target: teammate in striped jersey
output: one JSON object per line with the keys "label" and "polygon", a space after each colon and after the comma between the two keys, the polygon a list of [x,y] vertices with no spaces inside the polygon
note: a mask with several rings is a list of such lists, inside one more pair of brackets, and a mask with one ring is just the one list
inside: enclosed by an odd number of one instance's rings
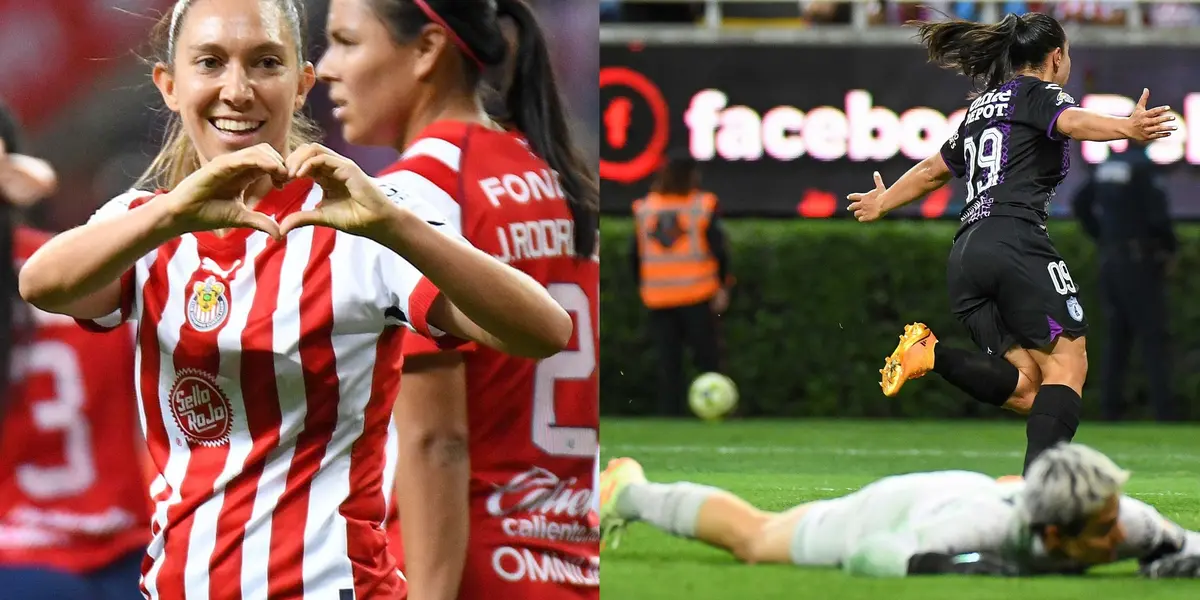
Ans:
{"label": "teammate in striped jersey", "polygon": [[[400,440],[396,494],[403,540],[393,537],[413,598],[538,600],[599,598],[598,529],[589,519],[598,444],[598,266],[596,247],[598,190],[594,173],[575,147],[555,81],[547,45],[533,11],[521,0],[333,0],[327,23],[328,49],[318,66],[318,75],[327,82],[347,141],[395,148],[403,154],[380,178],[398,186],[420,190],[471,243],[533,276],[576,318],[575,336],[569,350],[540,362],[474,346],[447,351],[417,336],[405,336],[403,386],[394,413]],[[503,95],[504,115],[488,116],[478,89],[484,73],[505,63],[507,56],[515,64]],[[500,24],[511,17],[518,33],[511,50]]]}
{"label": "teammate in striped jersey", "polygon": [[129,329],[102,335],[82,331],[71,319],[35,310],[19,301],[15,270],[50,236],[17,223],[15,207],[26,206],[55,191],[56,179],[48,163],[20,154],[16,122],[5,108],[0,106],[0,266],[0,289],[3,293],[4,355],[0,363],[0,484],[0,589],[5,600],[55,600],[60,599],[129,600],[139,597],[137,579],[148,538],[149,507],[143,473],[138,467],[142,444],[137,428],[132,376],[133,340]]}
{"label": "teammate in striped jersey", "polygon": [[112,328],[129,319],[138,324],[137,392],[143,407],[150,454],[159,474],[151,489],[156,505],[141,589],[149,599],[371,599],[396,597],[401,576],[386,549],[383,461],[392,405],[397,394],[401,326],[450,346],[466,340],[537,358],[559,352],[571,338],[571,318],[536,281],[465,243],[415,189],[372,180],[351,162],[316,144],[305,144],[296,115],[316,78],[304,56],[302,1],[180,0],[160,29],[165,35],[153,81],[179,122],[138,189],[108,202],[88,224],[57,236],[38,251],[20,272],[21,291],[27,300],[49,312],[67,314],[94,328]]}

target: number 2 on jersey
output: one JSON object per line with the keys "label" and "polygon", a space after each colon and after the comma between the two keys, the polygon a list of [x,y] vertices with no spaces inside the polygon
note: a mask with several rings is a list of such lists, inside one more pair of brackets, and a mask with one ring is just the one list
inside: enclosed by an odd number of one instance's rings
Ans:
{"label": "number 2 on jersey", "polygon": [[15,375],[24,381],[36,374],[47,374],[53,379],[53,398],[38,399],[30,406],[33,425],[39,432],[50,433],[60,432],[64,444],[63,451],[65,463],[57,466],[22,464],[16,468],[17,483],[29,497],[46,500],[76,495],[86,490],[94,483],[97,474],[92,454],[92,432],[83,414],[85,396],[78,354],[69,344],[53,341],[40,341],[31,346],[26,360],[18,362],[20,367]]}
{"label": "number 2 on jersey", "polygon": [[590,317],[591,313],[587,294],[577,283],[554,283],[547,286],[547,291],[574,319],[578,350],[561,352],[539,362],[535,372],[535,380],[533,398],[532,434],[534,445],[551,456],[594,458],[598,445],[598,430],[590,427],[569,427],[556,425],[556,382],[570,380],[586,380],[592,376],[597,366],[597,356]]}
{"label": "number 2 on jersey", "polygon": [[[978,147],[972,138],[967,138],[964,143],[963,151],[967,169],[966,202],[970,203],[975,197],[998,183],[1002,159],[1003,134],[995,127],[986,129],[980,134]],[[978,174],[979,180],[975,181]]]}

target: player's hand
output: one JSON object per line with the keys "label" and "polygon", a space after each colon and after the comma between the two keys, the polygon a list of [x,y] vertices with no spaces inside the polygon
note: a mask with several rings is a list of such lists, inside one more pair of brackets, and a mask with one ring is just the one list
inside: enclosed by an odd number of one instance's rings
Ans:
{"label": "player's hand", "polygon": [[53,167],[46,161],[25,155],[8,153],[4,142],[0,138],[0,196],[10,204],[21,207],[27,207],[54,193],[58,187],[58,179]]}
{"label": "player's hand", "polygon": [[1180,578],[1186,578],[1193,579],[1200,578],[1200,555],[1189,555],[1171,554],[1144,565],[1140,569],[1140,573],[1145,577],[1153,579]]}
{"label": "player's hand", "polygon": [[1170,110],[1169,106],[1161,106],[1149,109],[1146,108],[1149,97],[1149,88],[1144,88],[1143,92],[1132,113],[1127,118],[1129,126],[1128,137],[1134,141],[1145,142],[1167,137],[1178,127],[1169,123],[1175,120],[1174,116],[1166,113]]}
{"label": "player's hand", "polygon": [[873,221],[881,218],[888,212],[883,209],[881,196],[886,190],[881,175],[877,172],[873,173],[875,188],[865,193],[851,193],[846,197],[852,203],[846,208],[858,221],[863,222]]}
{"label": "player's hand", "polygon": [[264,143],[215,158],[183,180],[175,189],[155,200],[167,204],[172,218],[171,228],[180,233],[249,227],[265,232],[277,239],[281,236],[278,226],[272,218],[249,208],[247,203],[253,185],[269,177],[277,188],[287,182],[288,174],[282,158],[274,148]]}
{"label": "player's hand", "polygon": [[289,177],[296,178],[308,177],[314,179],[323,190],[324,194],[322,201],[312,210],[296,212],[286,217],[280,225],[282,236],[299,227],[318,225],[329,227],[352,234],[371,238],[399,209],[354,162],[319,144],[309,143],[295,150],[285,161]]}

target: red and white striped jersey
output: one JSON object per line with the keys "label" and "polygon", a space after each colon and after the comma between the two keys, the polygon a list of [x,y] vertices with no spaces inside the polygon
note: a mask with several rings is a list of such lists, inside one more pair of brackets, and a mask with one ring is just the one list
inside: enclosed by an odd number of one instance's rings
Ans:
{"label": "red and white striped jersey", "polygon": [[[140,259],[124,279],[120,311],[90,324],[109,328],[126,319],[137,320],[137,389],[151,458],[159,473],[150,490],[156,504],[141,588],[151,600],[350,599],[389,598],[400,592],[401,577],[387,549],[383,526],[387,494],[382,472],[391,411],[398,390],[401,326],[454,344],[426,323],[426,313],[439,292],[415,267],[376,242],[320,226],[292,230],[282,242],[250,229],[233,230],[224,236],[205,231],[176,238]],[[310,180],[300,180],[267,195],[255,209],[280,221],[291,212],[315,208],[323,191]],[[408,190],[380,184],[390,199],[457,238],[442,216]],[[130,210],[153,197],[131,192],[103,206],[93,219]]]}
{"label": "red and white striped jersey", "polygon": [[[134,350],[131,328],[100,334],[83,331],[69,318],[26,307],[27,327],[14,349],[9,403],[0,422],[0,565],[46,567],[84,574],[109,565],[131,553],[144,549],[150,538],[150,511],[142,462],[145,447],[138,429],[132,370]],[[14,258],[21,264],[51,236],[23,227],[15,231]]]}
{"label": "red and white striped jersey", "polygon": [[[472,527],[460,598],[471,599],[494,595],[502,599],[599,598],[599,530],[590,520],[598,444],[599,257],[574,255],[574,221],[557,178],[548,165],[531,151],[523,135],[447,120],[429,126],[379,179],[419,192],[475,246],[535,278],[572,315],[575,327],[568,349],[540,362],[473,345],[458,348],[465,352],[471,468],[470,496]],[[405,336],[404,355],[437,352],[438,347],[416,336]],[[393,545],[400,548],[398,528],[392,528]]]}

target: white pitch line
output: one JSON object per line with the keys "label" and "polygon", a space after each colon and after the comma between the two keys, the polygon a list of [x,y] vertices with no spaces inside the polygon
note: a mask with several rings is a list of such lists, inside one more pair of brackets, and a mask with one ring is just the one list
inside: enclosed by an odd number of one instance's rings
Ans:
{"label": "white pitch line", "polygon": [[[602,446],[602,451],[613,454],[710,454],[733,455],[746,454],[755,455],[790,454],[852,456],[905,457],[951,457],[974,458],[1021,458],[1025,453],[1017,451],[993,451],[951,450],[932,448],[885,449],[819,447],[759,446],[651,445],[616,444]],[[1143,452],[1145,453],[1114,453],[1108,455],[1116,461],[1162,459],[1190,462],[1200,462],[1200,454]]]}

